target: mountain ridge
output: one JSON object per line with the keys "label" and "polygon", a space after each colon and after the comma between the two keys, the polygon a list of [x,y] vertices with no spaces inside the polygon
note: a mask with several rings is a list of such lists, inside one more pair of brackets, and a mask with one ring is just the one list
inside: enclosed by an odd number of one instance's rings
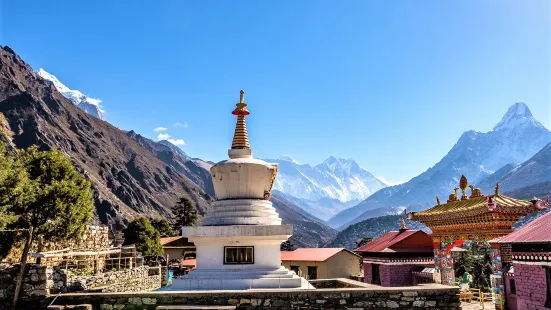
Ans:
{"label": "mountain ridge", "polygon": [[516,162],[523,162],[536,153],[551,140],[551,132],[533,117],[528,107],[523,103],[515,103],[508,110],[500,122],[495,126],[496,130],[483,133],[472,130],[464,132],[449,152],[435,165],[424,172],[405,183],[395,186],[388,187],[378,191],[354,207],[342,211],[327,221],[331,226],[342,228],[365,219],[369,217],[369,211],[374,209],[398,207],[411,209],[412,204],[417,209],[432,205],[435,200],[435,196],[445,197],[453,190],[462,174],[466,176],[472,184],[476,184],[507,165]]}

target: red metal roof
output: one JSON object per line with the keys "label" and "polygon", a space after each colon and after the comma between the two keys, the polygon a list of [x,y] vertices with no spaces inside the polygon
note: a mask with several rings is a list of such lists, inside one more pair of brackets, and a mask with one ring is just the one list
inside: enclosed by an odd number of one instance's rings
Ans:
{"label": "red metal roof", "polygon": [[[404,231],[392,231],[372,241],[361,247],[354,250],[356,252],[433,252],[432,238],[421,230],[406,230]],[[408,240],[414,242],[406,242],[408,238],[415,236],[415,235],[419,234],[418,238],[414,238],[420,240]],[[403,243],[402,246],[398,243]]]}
{"label": "red metal roof", "polygon": [[526,243],[547,242],[551,242],[551,211],[507,235],[491,240],[490,243]]}
{"label": "red metal roof", "polygon": [[357,255],[349,251],[344,248],[299,248],[292,251],[281,251],[281,261],[316,261],[320,262],[324,261],[338,253],[342,251],[350,252],[350,254]]}
{"label": "red metal roof", "polygon": [[193,267],[197,266],[196,265],[196,259],[185,259],[182,264],[182,266]]}
{"label": "red metal roof", "polygon": [[177,236],[173,237],[168,237],[160,238],[160,241],[161,245],[165,245],[177,240],[178,240],[184,237],[182,236]]}

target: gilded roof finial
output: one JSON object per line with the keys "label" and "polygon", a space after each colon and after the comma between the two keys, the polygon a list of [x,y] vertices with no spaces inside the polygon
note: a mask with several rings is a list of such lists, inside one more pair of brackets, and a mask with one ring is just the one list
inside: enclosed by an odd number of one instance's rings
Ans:
{"label": "gilded roof finial", "polygon": [[402,218],[400,232],[406,231],[408,229],[406,224],[405,219],[403,216]]}
{"label": "gilded roof finial", "polygon": [[496,183],[495,189],[494,191],[494,195],[497,195],[495,196],[499,195],[499,183]]}
{"label": "gilded roof finial", "polygon": [[466,190],[468,186],[468,182],[467,178],[463,175],[462,175],[459,182],[459,187],[460,187],[462,191],[462,195],[461,199],[463,200],[468,199],[468,197],[466,193]]}
{"label": "gilded roof finial", "polygon": [[238,103],[244,103],[244,92],[245,94],[244,90],[240,90],[240,102]]}
{"label": "gilded roof finial", "polygon": [[436,196],[436,201],[438,206],[441,204],[440,200],[438,196]]}

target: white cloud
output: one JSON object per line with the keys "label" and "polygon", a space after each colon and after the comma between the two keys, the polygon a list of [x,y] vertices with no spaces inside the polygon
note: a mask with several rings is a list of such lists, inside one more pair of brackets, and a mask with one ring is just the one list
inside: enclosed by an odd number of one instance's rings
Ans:
{"label": "white cloud", "polygon": [[169,134],[165,133],[160,133],[157,135],[157,139],[158,141],[162,140],[166,140],[175,145],[179,146],[186,145],[185,141],[182,139],[173,139]]}
{"label": "white cloud", "polygon": [[157,139],[160,140],[166,140],[170,139],[171,136],[168,134],[164,133],[160,133],[159,135],[158,133]]}
{"label": "white cloud", "polygon": [[168,139],[169,142],[175,145],[179,145],[178,146],[182,145],[186,145],[184,140],[182,139]]}
{"label": "white cloud", "polygon": [[385,178],[381,176],[376,176],[376,178],[377,178],[381,181],[389,186],[393,186],[402,184],[403,183],[405,182],[401,181],[395,181],[397,182],[390,181]]}
{"label": "white cloud", "polygon": [[152,130],[155,132],[159,132],[168,130],[168,128],[160,126],[161,127],[157,127]]}
{"label": "white cloud", "polygon": [[178,127],[187,128],[189,126],[187,122],[176,122],[175,124],[174,122],[174,127]]}

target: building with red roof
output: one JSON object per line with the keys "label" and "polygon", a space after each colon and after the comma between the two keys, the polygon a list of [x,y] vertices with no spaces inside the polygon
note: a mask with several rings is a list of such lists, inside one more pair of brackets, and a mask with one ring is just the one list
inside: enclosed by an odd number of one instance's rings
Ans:
{"label": "building with red roof", "polygon": [[298,275],[310,280],[319,279],[348,278],[360,274],[360,256],[343,248],[299,248],[292,251],[281,251],[281,260],[282,266],[294,271]]}
{"label": "building with red roof", "polygon": [[549,212],[505,236],[491,240],[492,247],[500,251],[503,265],[503,283],[505,294],[506,309],[551,309],[551,212]]}
{"label": "building with red roof", "polygon": [[195,258],[196,254],[196,249],[195,245],[186,238],[181,236],[176,236],[172,237],[168,237],[160,238],[160,242],[163,248],[165,255],[169,261],[174,260],[182,260],[186,258]]}
{"label": "building with red roof", "polygon": [[363,256],[364,282],[388,287],[395,286],[408,286],[420,283],[433,282],[433,270],[434,265],[433,250],[433,244],[431,236],[420,230],[408,230],[403,223],[402,229],[390,232],[354,250]]}

